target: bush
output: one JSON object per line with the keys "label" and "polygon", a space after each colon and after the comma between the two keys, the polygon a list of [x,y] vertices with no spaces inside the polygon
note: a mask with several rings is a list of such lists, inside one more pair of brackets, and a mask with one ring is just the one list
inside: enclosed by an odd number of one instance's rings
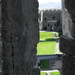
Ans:
{"label": "bush", "polygon": [[42,65],[42,69],[49,69],[49,60],[40,60],[40,65]]}

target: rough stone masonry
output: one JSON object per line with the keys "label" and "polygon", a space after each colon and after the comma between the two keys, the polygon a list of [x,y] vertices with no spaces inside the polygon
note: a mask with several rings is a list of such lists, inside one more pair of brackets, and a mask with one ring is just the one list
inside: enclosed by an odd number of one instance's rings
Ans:
{"label": "rough stone masonry", "polygon": [[64,0],[65,7],[66,11],[68,11],[70,15],[72,22],[71,26],[69,27],[71,27],[70,30],[69,30],[72,37],[72,38],[69,37],[65,35],[60,37],[60,51],[64,53],[64,55],[62,59],[62,75],[75,75],[75,1],[73,0]]}
{"label": "rough stone masonry", "polygon": [[36,62],[36,57],[37,49],[36,51],[37,44],[39,40],[39,35],[38,14],[38,4],[37,0],[2,0],[2,56],[3,60],[2,75],[30,75],[30,72],[34,66]]}

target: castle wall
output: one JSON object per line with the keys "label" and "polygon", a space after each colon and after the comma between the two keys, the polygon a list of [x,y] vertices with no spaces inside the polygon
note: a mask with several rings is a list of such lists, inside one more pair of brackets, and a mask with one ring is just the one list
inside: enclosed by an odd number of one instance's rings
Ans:
{"label": "castle wall", "polygon": [[[52,10],[54,11],[44,11],[44,19],[46,16],[47,20],[48,21],[52,20],[56,20],[60,21],[61,11],[60,9],[60,11],[56,10],[58,11]],[[52,18],[55,17],[54,19]]]}
{"label": "castle wall", "polygon": [[[58,30],[57,31],[60,30],[61,28],[59,30],[58,28],[59,25],[60,27],[61,23],[61,10],[56,9],[52,9],[54,10],[40,10],[40,13],[42,11],[43,13],[43,18],[41,14],[41,16],[43,19],[44,20],[40,22],[44,23],[42,25],[42,29],[45,30],[51,30],[51,28],[48,28],[52,26],[53,27],[53,26],[57,26],[57,27],[54,28],[57,28],[57,29],[53,29],[54,31]],[[40,16],[39,15],[39,17],[40,17]],[[58,22],[55,22],[56,21]]]}

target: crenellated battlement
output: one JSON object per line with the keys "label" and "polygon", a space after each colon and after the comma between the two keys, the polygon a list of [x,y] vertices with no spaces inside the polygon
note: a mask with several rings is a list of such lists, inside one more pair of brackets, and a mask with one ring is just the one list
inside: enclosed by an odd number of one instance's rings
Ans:
{"label": "crenellated battlement", "polygon": [[44,10],[39,10],[39,12],[43,11],[44,13],[55,12],[60,12],[62,10],[60,9],[46,9]]}

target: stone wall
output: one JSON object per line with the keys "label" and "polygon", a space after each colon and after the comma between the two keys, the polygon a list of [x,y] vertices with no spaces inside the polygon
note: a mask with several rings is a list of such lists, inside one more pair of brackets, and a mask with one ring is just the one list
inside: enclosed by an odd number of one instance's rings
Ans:
{"label": "stone wall", "polygon": [[30,72],[34,66],[36,62],[36,55],[37,51],[36,50],[37,44],[39,40],[39,33],[38,18],[38,4],[37,0],[2,0],[2,56],[3,58],[2,75],[30,75]]}

